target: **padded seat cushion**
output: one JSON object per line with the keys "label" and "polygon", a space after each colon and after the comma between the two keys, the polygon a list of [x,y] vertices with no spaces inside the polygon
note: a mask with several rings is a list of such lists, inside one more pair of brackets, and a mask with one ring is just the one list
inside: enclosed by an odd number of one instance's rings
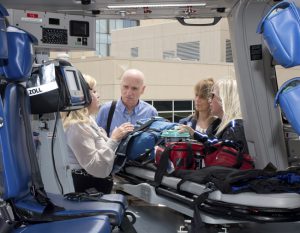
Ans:
{"label": "padded seat cushion", "polygon": [[[56,212],[53,214],[58,215],[80,214],[95,212],[99,213],[101,215],[107,215],[109,218],[111,224],[119,226],[123,219],[124,211],[123,207],[119,204],[115,203],[111,203],[94,201],[84,201],[80,202],[67,200],[62,195],[58,194],[53,194],[47,193],[48,196],[55,205],[65,208],[65,210]],[[20,200],[15,203],[16,207],[26,210],[32,211],[38,213],[42,213],[44,209],[44,206],[42,206],[38,203],[36,201],[30,194],[27,197]]]}
{"label": "padded seat cushion", "polygon": [[13,231],[13,233],[39,233],[43,232],[52,233],[64,232],[65,233],[109,233],[111,232],[111,228],[107,216],[94,216],[92,217],[87,217],[75,219],[60,221],[48,223],[38,224],[28,226],[19,228]]}

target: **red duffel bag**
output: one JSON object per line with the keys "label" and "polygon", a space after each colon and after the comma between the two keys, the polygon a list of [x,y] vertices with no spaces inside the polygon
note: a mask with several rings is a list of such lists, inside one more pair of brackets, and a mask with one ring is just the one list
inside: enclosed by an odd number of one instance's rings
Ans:
{"label": "red duffel bag", "polygon": [[186,141],[184,142],[171,142],[166,144],[165,147],[160,146],[156,148],[155,161],[157,168],[155,175],[155,185],[158,186],[160,185],[163,177],[166,173],[170,173],[176,170],[191,170],[200,169],[205,166],[219,166],[230,167],[245,170],[254,168],[254,164],[253,160],[249,154],[242,153],[240,148],[232,143],[221,141],[217,142],[213,144],[205,144],[193,142]]}
{"label": "red duffel bag", "polygon": [[185,141],[186,142],[172,142],[168,143],[164,146],[159,146],[156,148],[155,159],[155,163],[159,166],[161,156],[165,156],[172,162],[173,166],[173,170],[177,170],[181,169],[186,170],[192,170],[199,169],[205,166],[218,166],[231,167],[236,168],[241,170],[254,169],[254,162],[252,158],[249,154],[243,153],[241,151],[237,146],[233,145],[233,143],[220,141],[214,144],[206,145],[201,143]]}
{"label": "red duffel bag", "polygon": [[242,170],[254,169],[254,162],[252,158],[249,154],[243,153],[242,154],[241,150],[236,147],[225,142],[220,142],[213,144],[208,147],[207,146],[204,150],[205,155],[204,160],[205,166],[218,166],[231,167],[236,168]]}
{"label": "red duffel bag", "polygon": [[172,163],[173,165],[173,169],[176,170],[182,169],[187,170],[193,170],[198,169],[202,167],[202,162],[204,154],[204,148],[203,144],[192,142],[186,141],[184,142],[170,142],[165,144],[167,145],[163,146],[159,146],[156,148],[155,157],[155,162],[158,166],[159,165],[161,158],[161,156],[167,156]]}

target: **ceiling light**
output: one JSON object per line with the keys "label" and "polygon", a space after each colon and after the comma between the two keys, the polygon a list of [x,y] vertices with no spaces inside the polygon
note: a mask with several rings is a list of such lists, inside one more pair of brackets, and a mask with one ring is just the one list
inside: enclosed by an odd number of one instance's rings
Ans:
{"label": "ceiling light", "polygon": [[206,3],[193,3],[187,4],[189,3],[179,4],[181,3],[175,4],[177,3],[173,4],[169,3],[171,4],[141,4],[123,5],[108,5],[107,8],[110,9],[120,9],[137,8],[147,8],[145,7],[152,8],[169,7],[191,7],[202,6],[206,6]]}

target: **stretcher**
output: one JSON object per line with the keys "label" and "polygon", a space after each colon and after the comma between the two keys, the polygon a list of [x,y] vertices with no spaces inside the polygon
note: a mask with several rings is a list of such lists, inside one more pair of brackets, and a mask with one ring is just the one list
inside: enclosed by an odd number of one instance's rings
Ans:
{"label": "stretcher", "polygon": [[202,222],[210,224],[225,224],[245,222],[249,221],[262,223],[271,222],[286,222],[299,221],[300,197],[299,193],[283,193],[261,194],[253,192],[244,192],[236,194],[225,194],[218,190],[213,190],[209,184],[200,184],[190,181],[186,181],[180,185],[180,189],[177,187],[181,180],[180,178],[169,176],[164,176],[160,185],[156,188],[154,180],[155,172],[153,165],[146,167],[126,166],[122,171],[116,175],[121,178],[116,188],[152,204],[161,204],[166,206],[190,217],[194,217],[195,203],[197,199],[204,194],[208,195],[199,207],[199,211]]}

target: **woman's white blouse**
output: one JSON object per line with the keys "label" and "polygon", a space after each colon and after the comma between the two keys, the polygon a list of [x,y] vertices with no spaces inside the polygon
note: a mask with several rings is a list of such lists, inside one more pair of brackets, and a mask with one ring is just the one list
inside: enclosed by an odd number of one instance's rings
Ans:
{"label": "woman's white blouse", "polygon": [[108,138],[104,129],[100,128],[96,123],[94,119],[90,118],[90,124],[86,123],[78,123],[70,125],[66,130],[66,136],[67,144],[69,148],[69,160],[73,165],[77,163],[80,167],[85,169],[88,173],[94,176],[103,178],[108,176],[110,174],[113,167],[115,156],[116,158],[115,151],[119,143],[118,141]]}

